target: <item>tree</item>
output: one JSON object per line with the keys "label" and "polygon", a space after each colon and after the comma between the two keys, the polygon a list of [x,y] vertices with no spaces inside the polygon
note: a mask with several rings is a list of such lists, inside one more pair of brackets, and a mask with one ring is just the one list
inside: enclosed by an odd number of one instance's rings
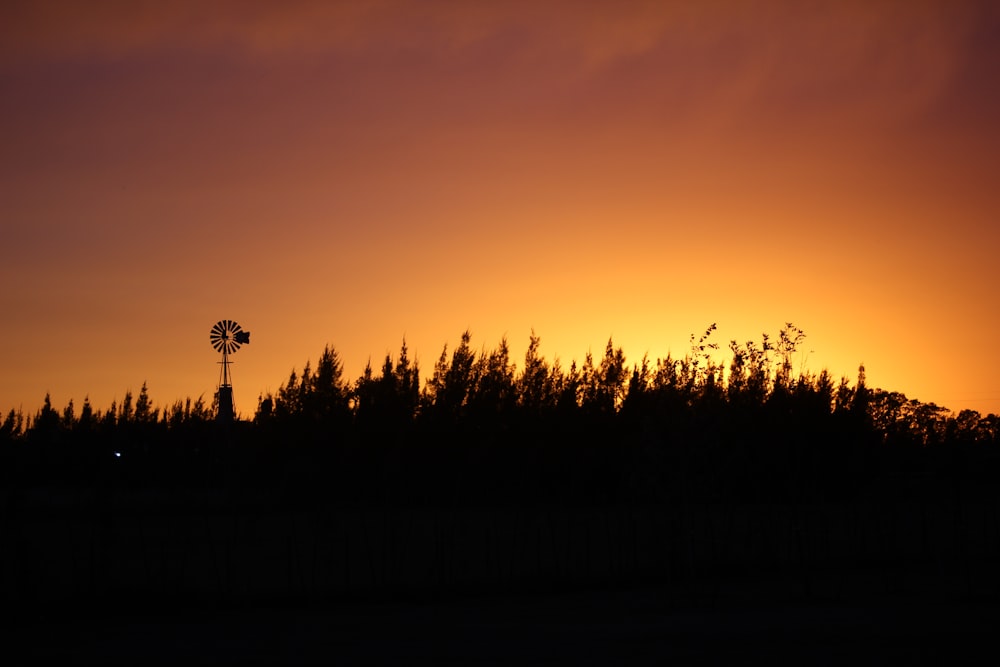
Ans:
{"label": "tree", "polygon": [[577,367],[576,362],[572,361],[568,370],[564,373],[557,358],[553,364],[552,376],[554,381],[554,389],[557,396],[557,402],[556,406],[561,414],[565,416],[576,412],[579,406],[584,382],[582,373]]}
{"label": "tree", "polygon": [[806,336],[803,331],[789,322],[780,330],[777,344],[775,349],[781,362],[775,376],[775,387],[790,389],[793,368],[791,359]]}
{"label": "tree", "polygon": [[277,391],[277,395],[274,399],[274,413],[277,418],[289,418],[295,416],[299,416],[301,412],[300,389],[298,375],[293,367],[286,383],[280,385]]}
{"label": "tree", "polygon": [[159,409],[153,409],[148,393],[147,383],[144,381],[136,401],[134,417],[134,421],[138,424],[143,425],[147,425],[155,423],[158,419]]}
{"label": "tree", "polygon": [[24,420],[23,413],[11,408],[5,418],[0,424],[0,442],[9,442],[22,435],[24,427]]}
{"label": "tree", "polygon": [[95,422],[95,415],[91,404],[89,400],[89,396],[85,396],[79,419],[76,426],[83,432],[89,432],[94,428]]}
{"label": "tree", "polygon": [[366,365],[362,376],[355,382],[353,390],[354,410],[359,422],[367,428],[375,428],[380,431],[398,430],[407,426],[415,417],[420,398],[419,383],[419,368],[409,360],[407,345],[404,338],[399,359],[394,363],[390,354],[386,353],[379,377],[374,376],[370,360]]}
{"label": "tree", "polygon": [[582,372],[584,379],[585,394],[583,402],[584,406],[600,414],[614,414],[621,405],[625,397],[627,376],[625,366],[625,357],[622,347],[615,348],[610,337],[606,345],[604,357],[595,369],[590,353],[586,357]]}
{"label": "tree", "polygon": [[452,353],[450,363],[447,360],[447,344],[443,349],[441,354],[435,365],[433,374],[425,390],[425,403],[441,418],[458,419],[464,412],[470,392],[474,386],[475,356],[470,347],[471,332],[467,330],[462,334],[460,343]]}
{"label": "tree", "polygon": [[524,367],[516,382],[516,390],[519,406],[530,414],[537,416],[544,410],[553,406],[555,401],[555,396],[553,392],[552,379],[547,362],[539,353],[540,339],[532,329],[529,339],[529,345],[525,355],[525,362]]}
{"label": "tree", "polygon": [[491,419],[501,415],[509,415],[516,402],[515,369],[509,358],[509,347],[505,336],[496,349],[488,353],[484,350],[480,355],[471,374],[473,383],[468,401],[479,419]]}
{"label": "tree", "polygon": [[31,425],[31,433],[38,440],[45,442],[51,442],[57,438],[61,427],[59,413],[52,407],[50,395],[46,393],[42,406],[36,415]]}
{"label": "tree", "polygon": [[341,419],[346,417],[348,392],[342,377],[343,367],[338,354],[332,346],[326,345],[318,361],[315,372],[311,377],[304,370],[302,383],[304,398],[304,407],[312,418],[322,422]]}
{"label": "tree", "polygon": [[76,425],[75,409],[72,397],[63,411],[61,421],[64,428],[72,430]]}
{"label": "tree", "polygon": [[123,424],[128,424],[132,422],[134,417],[134,409],[132,403],[133,398],[130,390],[125,393],[123,401],[119,407],[118,418],[118,423]]}
{"label": "tree", "polygon": [[733,354],[727,386],[727,395],[730,403],[739,403],[746,407],[763,405],[769,394],[771,385],[770,360],[770,353],[773,349],[768,334],[764,333],[759,347],[752,341],[747,341],[743,346],[733,339],[730,343],[730,349]]}
{"label": "tree", "polygon": [[393,373],[395,377],[395,385],[400,401],[400,417],[408,421],[415,416],[419,403],[420,388],[419,367],[415,361],[411,363],[408,352],[405,336],[402,341],[399,358],[396,363]]}
{"label": "tree", "polygon": [[858,378],[851,398],[850,411],[858,417],[867,417],[869,410],[869,403],[872,398],[871,392],[866,385],[865,366],[861,364],[858,370]]}
{"label": "tree", "polygon": [[652,373],[648,355],[644,355],[640,363],[634,366],[630,377],[622,406],[622,412],[639,413],[647,412],[650,408],[649,404]]}

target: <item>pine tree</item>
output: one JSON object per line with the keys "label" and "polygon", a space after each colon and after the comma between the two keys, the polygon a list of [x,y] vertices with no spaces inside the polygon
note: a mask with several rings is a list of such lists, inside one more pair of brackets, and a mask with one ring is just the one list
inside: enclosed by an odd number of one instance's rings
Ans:
{"label": "pine tree", "polygon": [[157,420],[159,411],[153,409],[148,393],[147,383],[144,381],[136,401],[134,417],[134,421],[139,424],[144,425],[155,423]]}
{"label": "pine tree", "polygon": [[134,416],[134,409],[132,403],[133,398],[130,390],[125,393],[124,398],[119,408],[118,417],[118,423],[123,425],[132,423]]}

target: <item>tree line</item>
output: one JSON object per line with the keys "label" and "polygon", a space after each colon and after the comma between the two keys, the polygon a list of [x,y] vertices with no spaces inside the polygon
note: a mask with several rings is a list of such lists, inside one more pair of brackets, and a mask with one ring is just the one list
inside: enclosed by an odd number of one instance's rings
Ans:
{"label": "tree line", "polygon": [[565,365],[542,355],[540,338],[532,331],[523,362],[513,361],[505,338],[495,348],[475,350],[468,330],[451,351],[446,344],[425,378],[406,345],[351,382],[335,349],[327,345],[316,361],[293,371],[277,391],[260,396],[252,419],[225,425],[215,420],[216,401],[186,399],[161,408],[153,404],[146,386],[102,412],[85,400],[78,413],[72,399],[60,412],[48,398],[33,416],[10,410],[0,422],[0,442],[9,483],[108,483],[155,486],[204,485],[276,490],[286,502],[479,503],[545,502],[550,503],[823,501],[879,495],[989,493],[1000,464],[1000,418],[970,410],[954,411],[867,385],[863,366],[854,380],[794,369],[793,360],[806,334],[789,322],[774,337],[764,334],[759,341],[729,342],[727,358],[720,362],[714,324],[691,338],[686,355],[627,363],[624,351],[609,339],[602,354]]}

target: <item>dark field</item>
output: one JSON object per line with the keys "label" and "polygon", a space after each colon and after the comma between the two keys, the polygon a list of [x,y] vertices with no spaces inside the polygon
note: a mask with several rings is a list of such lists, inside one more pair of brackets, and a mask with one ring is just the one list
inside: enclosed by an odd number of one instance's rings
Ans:
{"label": "dark field", "polygon": [[72,617],[58,614],[19,625],[18,642],[26,647],[26,657],[10,664],[253,664],[713,664],[759,659],[800,664],[990,664],[997,658],[996,629],[1000,616],[995,604],[962,600],[933,600],[905,595],[881,596],[847,602],[786,600],[766,581],[716,591],[712,600],[679,600],[658,588],[607,590],[561,594],[475,597],[434,602],[334,603],[315,605],[175,608],[169,611],[150,609],[138,613],[112,610]]}
{"label": "dark field", "polygon": [[805,664],[871,664],[967,662],[974,654],[997,653],[1000,533],[995,503],[868,503],[813,505],[734,505],[460,508],[284,508],[265,502],[249,504],[202,492],[166,500],[151,493],[125,494],[100,502],[80,491],[73,495],[37,494],[8,518],[3,563],[3,600],[14,645],[24,650],[23,662],[119,664],[524,664],[719,663],[758,657]]}

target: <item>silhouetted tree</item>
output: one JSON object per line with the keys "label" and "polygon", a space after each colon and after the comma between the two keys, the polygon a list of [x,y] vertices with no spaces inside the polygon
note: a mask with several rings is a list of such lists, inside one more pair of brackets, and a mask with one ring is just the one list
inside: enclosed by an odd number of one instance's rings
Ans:
{"label": "silhouetted tree", "polygon": [[460,343],[452,353],[450,363],[447,359],[447,345],[445,345],[439,358],[435,365],[433,374],[428,383],[424,395],[424,404],[431,412],[437,420],[454,420],[462,416],[470,393],[474,387],[475,355],[470,346],[471,332],[467,330],[462,334]]}
{"label": "silhouetted tree", "polygon": [[134,417],[134,421],[138,424],[143,425],[147,425],[155,423],[158,420],[159,410],[153,408],[148,392],[147,383],[144,381],[136,401]]}
{"label": "silhouetted tree", "polygon": [[76,425],[75,409],[73,399],[71,398],[64,409],[62,414],[61,421],[63,428],[71,431]]}
{"label": "silhouetted tree", "polygon": [[370,362],[366,366],[363,374],[355,383],[352,392],[352,399],[354,403],[354,414],[359,425],[368,430],[376,429],[384,436],[390,433],[398,433],[411,425],[416,415],[420,399],[419,378],[419,369],[416,363],[410,361],[406,344],[404,339],[398,360],[394,363],[391,356],[386,354],[379,377],[374,377]]}
{"label": "silhouetted tree", "polygon": [[348,392],[342,376],[342,362],[333,347],[327,345],[319,358],[314,375],[308,378],[304,372],[301,385],[303,389],[303,407],[308,417],[328,425],[342,425],[348,413]]}
{"label": "silhouetted tree", "polygon": [[302,415],[301,400],[301,389],[298,375],[293,367],[286,382],[278,387],[276,396],[272,397],[273,409],[274,418],[286,422],[290,419]]}
{"label": "silhouetted tree", "polygon": [[470,412],[476,419],[484,421],[486,426],[495,426],[499,419],[509,419],[516,402],[515,367],[510,361],[508,344],[505,337],[500,340],[499,347],[488,353],[484,349],[475,362],[471,375],[474,381],[468,397]]}
{"label": "silhouetted tree", "polygon": [[515,390],[517,395],[519,407],[532,417],[538,417],[544,412],[550,410],[555,405],[556,397],[553,384],[553,378],[547,362],[539,353],[540,337],[532,330],[529,340],[529,345],[525,354],[525,360],[524,367],[517,379]]}
{"label": "silhouetted tree", "polygon": [[85,433],[89,433],[95,428],[96,416],[88,396],[85,396],[80,416],[76,425],[79,431]]}
{"label": "silhouetted tree", "polygon": [[132,401],[134,400],[130,389],[125,394],[122,402],[119,407],[118,418],[118,422],[123,425],[130,424],[133,420],[135,415]]}
{"label": "silhouetted tree", "polygon": [[410,422],[416,414],[419,405],[420,389],[419,364],[409,358],[407,345],[404,337],[401,345],[400,354],[393,370],[394,380],[393,385],[398,397],[399,420]]}
{"label": "silhouetted tree", "polygon": [[50,395],[46,393],[42,406],[33,420],[31,426],[31,434],[33,439],[38,443],[42,445],[50,444],[59,438],[62,427],[59,413],[53,407],[51,403]]}
{"label": "silhouetted tree", "polygon": [[625,366],[625,356],[622,347],[615,348],[610,337],[606,346],[604,357],[597,369],[596,397],[596,407],[600,412],[613,413],[620,408],[625,398],[626,392],[627,372]]}
{"label": "silhouetted tree", "polygon": [[[947,478],[950,485],[1000,469],[1000,418],[965,410],[955,415],[939,405],[908,398],[903,393],[869,388],[861,365],[856,382],[793,369],[804,332],[787,322],[776,337],[729,345],[730,359],[718,360],[714,323],[699,336],[691,335],[688,354],[627,365],[624,350],[608,339],[602,356],[562,366],[557,356],[551,364],[540,353],[540,339],[532,330],[522,369],[513,364],[505,336],[495,347],[473,352],[468,329],[452,352],[446,343],[425,385],[404,341],[396,360],[390,354],[348,386],[338,354],[328,344],[316,362],[291,373],[275,394],[260,394],[253,422],[225,432],[218,430],[204,398],[180,400],[161,410],[152,403],[145,381],[135,401],[130,391],[105,412],[95,411],[86,397],[78,416],[73,399],[59,412],[47,394],[42,408],[28,420],[12,409],[0,424],[4,455],[35,472],[32,479],[85,477],[115,459],[115,474],[133,484],[167,484],[174,480],[215,484],[222,471],[258,485],[281,484],[285,489],[319,489],[343,499],[439,503],[672,501],[820,502],[876,488],[891,493],[884,480],[915,472]],[[310,477],[285,477],[292,462]]]}

